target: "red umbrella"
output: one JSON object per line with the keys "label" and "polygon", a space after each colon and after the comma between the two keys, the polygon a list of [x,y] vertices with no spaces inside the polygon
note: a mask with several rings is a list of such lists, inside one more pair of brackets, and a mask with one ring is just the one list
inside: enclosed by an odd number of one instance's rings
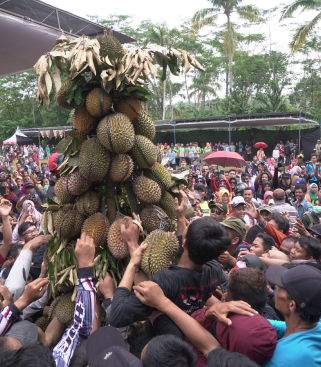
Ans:
{"label": "red umbrella", "polygon": [[209,164],[216,164],[223,167],[239,167],[246,166],[247,164],[243,157],[237,153],[233,152],[225,151],[219,151],[209,155],[203,159],[201,160]]}
{"label": "red umbrella", "polygon": [[253,146],[256,148],[262,148],[260,147],[264,148],[267,148],[268,146],[266,143],[262,142],[258,142]]}

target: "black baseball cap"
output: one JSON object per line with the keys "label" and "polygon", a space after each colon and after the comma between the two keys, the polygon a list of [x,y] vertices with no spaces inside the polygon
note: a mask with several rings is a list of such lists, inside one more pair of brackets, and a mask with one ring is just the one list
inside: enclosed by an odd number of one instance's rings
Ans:
{"label": "black baseball cap", "polygon": [[200,183],[196,183],[194,186],[194,190],[198,191],[197,190],[199,189],[204,190],[202,191],[206,192],[206,188],[205,185],[204,185]]}
{"label": "black baseball cap", "polygon": [[218,208],[218,209],[226,214],[227,214],[228,210],[226,205],[222,202],[219,202],[215,203],[214,200],[210,200],[212,201],[209,201],[208,205],[210,209],[214,208],[214,207]]}
{"label": "black baseball cap", "polygon": [[241,257],[237,263],[236,262],[235,268],[257,268],[265,272],[266,270],[266,268],[264,264],[261,259],[257,256],[256,255],[248,254],[248,255]]}
{"label": "black baseball cap", "polygon": [[309,227],[308,231],[313,233],[319,236],[321,236],[321,224],[317,224],[313,225],[310,229]]}
{"label": "black baseball cap", "polygon": [[321,271],[316,268],[306,265],[302,265],[289,269],[279,265],[271,265],[266,272],[266,279],[270,282],[285,289],[300,308],[313,316],[321,315]]}
{"label": "black baseball cap", "polygon": [[291,179],[291,174],[289,173],[284,173],[281,175],[281,179]]}
{"label": "black baseball cap", "polygon": [[127,350],[126,344],[120,332],[115,328],[111,326],[108,326],[97,329],[94,333],[90,335],[86,345],[86,349],[87,359],[89,367],[142,367],[141,361]]}
{"label": "black baseball cap", "polygon": [[28,182],[27,184],[26,182],[25,188],[35,188],[34,184],[30,182]]}

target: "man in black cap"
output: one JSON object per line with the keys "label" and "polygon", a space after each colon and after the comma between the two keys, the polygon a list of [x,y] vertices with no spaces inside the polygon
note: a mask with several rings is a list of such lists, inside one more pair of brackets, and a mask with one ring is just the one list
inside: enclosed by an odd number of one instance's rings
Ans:
{"label": "man in black cap", "polygon": [[285,366],[299,367],[304,366],[316,366],[321,364],[321,355],[320,351],[321,339],[321,323],[319,322],[321,314],[321,271],[317,268],[307,265],[300,265],[290,269],[279,265],[271,265],[266,272],[266,277],[269,282],[275,285],[276,290],[274,298],[276,309],[283,315],[285,322],[269,320],[276,330],[279,340],[273,356],[270,361],[263,365],[266,367]]}
{"label": "man in black cap", "polygon": [[214,218],[219,222],[222,222],[225,218],[226,220],[227,210],[228,212],[227,207],[224,203],[220,202],[215,203],[213,200],[211,200],[208,205],[209,205],[210,211],[210,216]]}

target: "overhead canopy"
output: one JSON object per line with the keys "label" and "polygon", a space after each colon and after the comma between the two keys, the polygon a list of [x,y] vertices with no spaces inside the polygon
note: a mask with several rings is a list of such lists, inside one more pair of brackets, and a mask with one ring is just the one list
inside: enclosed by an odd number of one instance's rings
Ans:
{"label": "overhead canopy", "polygon": [[3,141],[3,145],[7,144],[11,145],[18,144],[29,144],[34,143],[34,139],[30,137],[27,136],[20,131],[18,127],[16,131],[10,138],[6,139],[8,140]]}
{"label": "overhead canopy", "polygon": [[208,130],[220,128],[250,128],[254,127],[256,128],[266,126],[274,126],[307,125],[318,126],[319,124],[315,117],[302,113],[300,119],[300,112],[286,112],[288,113],[268,114],[243,115],[239,116],[237,115],[202,118],[188,119],[183,120],[183,119],[170,120],[156,121],[156,131],[160,132],[163,131],[196,130]]}
{"label": "overhead canopy", "polygon": [[[70,38],[75,38],[84,34],[93,37],[103,33],[105,27],[52,6],[37,0],[0,0],[0,78],[11,75],[31,70],[41,55],[51,50],[54,45],[56,40],[63,33]],[[113,35],[122,43],[129,43],[135,41],[134,39],[118,32],[114,31]]]}

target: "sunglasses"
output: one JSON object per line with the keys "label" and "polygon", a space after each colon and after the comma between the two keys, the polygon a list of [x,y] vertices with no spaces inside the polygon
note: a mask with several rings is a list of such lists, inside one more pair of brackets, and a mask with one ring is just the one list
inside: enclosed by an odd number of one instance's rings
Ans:
{"label": "sunglasses", "polygon": [[216,213],[214,214],[220,215],[224,213],[220,211],[215,209],[211,209],[211,213]]}
{"label": "sunglasses", "polygon": [[321,238],[321,236],[317,235],[319,234],[311,233],[311,236],[315,238]]}
{"label": "sunglasses", "polygon": [[203,181],[201,180],[196,181],[199,183],[203,183]]}

